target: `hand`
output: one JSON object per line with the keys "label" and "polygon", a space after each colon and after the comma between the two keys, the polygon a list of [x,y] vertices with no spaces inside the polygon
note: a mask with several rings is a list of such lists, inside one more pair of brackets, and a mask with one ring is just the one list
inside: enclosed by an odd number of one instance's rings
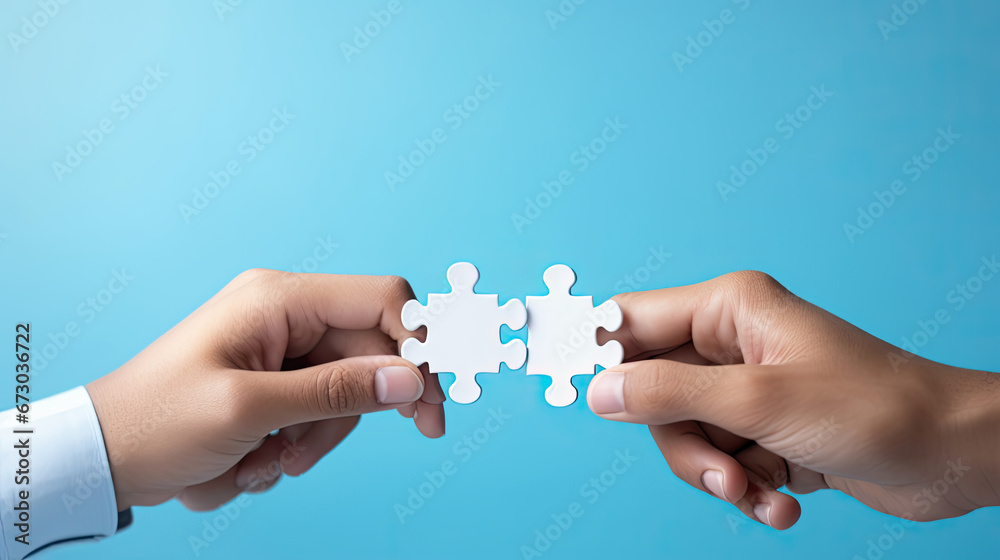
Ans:
{"label": "hand", "polygon": [[215,509],[245,491],[260,492],[274,485],[282,473],[294,476],[304,473],[355,429],[361,414],[398,408],[429,438],[444,434],[443,393],[435,376],[425,375],[412,364],[398,357],[398,343],[411,335],[401,324],[401,308],[414,294],[402,278],[297,274],[255,269],[240,275],[210,300],[119,369],[87,385],[100,422],[107,447],[119,510],[135,505],[155,505],[175,497],[193,510]]}
{"label": "hand", "polygon": [[616,295],[624,315],[624,326],[611,336],[624,344],[627,363],[597,375],[588,388],[588,403],[594,412],[610,420],[649,424],[652,435],[675,474],[690,485],[734,504],[748,516],[779,530],[792,526],[801,514],[797,500],[776,490],[784,485],[794,493],[806,493],[825,488],[837,489],[880,511],[920,521],[958,516],[984,506],[1000,505],[1000,375],[954,368],[919,358],[878,339],[800,299],[765,274],[744,271],[692,286]]}

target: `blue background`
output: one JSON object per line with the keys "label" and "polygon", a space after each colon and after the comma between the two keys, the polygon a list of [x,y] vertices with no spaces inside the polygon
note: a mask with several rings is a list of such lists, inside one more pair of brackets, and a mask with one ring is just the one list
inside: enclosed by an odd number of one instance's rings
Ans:
{"label": "blue background", "polygon": [[[927,2],[886,38],[877,24],[893,14],[892,1],[762,2],[585,2],[553,28],[546,16],[559,2],[410,2],[353,57],[341,50],[386,2],[245,2],[220,15],[210,2],[71,2],[15,52],[9,37],[40,9],[34,1],[18,0],[0,8],[0,189],[0,252],[3,325],[29,320],[41,337],[77,320],[82,330],[35,375],[33,393],[49,396],[112,371],[174,325],[244,269],[255,267],[406,276],[419,294],[448,291],[444,273],[450,263],[470,259],[482,270],[480,289],[507,298],[544,293],[541,272],[562,261],[578,270],[576,293],[607,299],[660,248],[673,255],[638,287],[648,289],[691,283],[738,269],[765,269],[801,296],[898,345],[947,302],[946,293],[978,272],[980,260],[1000,252],[1000,191],[996,187],[1000,87],[997,31],[1000,7],[991,2]],[[580,401],[566,409],[550,408],[541,397],[548,380],[519,372],[480,376],[484,397],[472,406],[447,405],[448,436],[429,442],[395,412],[374,415],[311,472],[252,499],[199,557],[513,558],[575,500],[585,511],[543,557],[860,557],[893,520],[833,491],[804,496],[802,521],[783,534],[743,519],[734,508],[686,486],[673,476],[644,428],[600,421]],[[185,558],[195,556],[188,537],[199,536],[220,513],[192,513],[173,502],[135,512],[135,526],[110,540],[52,552],[50,558]],[[1000,281],[995,281],[953,317],[919,353],[953,365],[998,370]],[[908,528],[884,557],[995,556],[999,510]],[[458,462],[458,471],[402,525],[393,508],[447,459]],[[716,185],[772,136],[781,147],[742,187],[724,198]],[[52,166],[105,117],[116,127],[74,171],[57,178]],[[520,232],[510,218],[565,168],[575,180]],[[438,127],[448,136],[408,179],[391,190],[384,176]],[[898,178],[908,189],[853,243],[843,229]],[[580,495],[580,488],[626,450],[639,459],[593,505]],[[572,153],[599,135],[609,117],[629,126],[585,171],[570,163]],[[949,126],[961,137],[915,182],[902,168]],[[136,279],[89,323],[76,310],[123,268]],[[680,70],[673,57],[727,7],[736,19]],[[295,118],[249,163],[238,147],[284,107]],[[807,102],[814,85],[835,93],[788,139],[776,129],[777,121]],[[149,65],[168,74],[123,121],[112,102],[141,83]],[[490,76],[500,84],[455,131],[444,114]],[[194,216],[181,212],[233,158],[243,171]],[[484,425],[493,408],[511,416],[466,462],[454,447]],[[320,237],[339,244],[329,259],[310,261]]]}

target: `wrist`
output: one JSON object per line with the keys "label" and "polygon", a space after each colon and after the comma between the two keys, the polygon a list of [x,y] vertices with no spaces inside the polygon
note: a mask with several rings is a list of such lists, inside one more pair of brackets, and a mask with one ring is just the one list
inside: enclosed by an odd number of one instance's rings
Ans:
{"label": "wrist", "polygon": [[119,512],[124,511],[137,504],[132,502],[126,487],[127,474],[125,450],[121,446],[115,433],[118,426],[111,413],[104,384],[101,378],[87,384],[86,388],[90,396],[100,425],[108,460],[117,508]]}
{"label": "wrist", "polygon": [[954,379],[955,394],[949,407],[949,424],[952,428],[947,436],[953,444],[949,448],[949,455],[957,459],[962,459],[971,467],[970,476],[964,476],[957,485],[963,488],[963,493],[981,507],[1000,506],[1000,374],[982,371],[947,368],[946,374]]}
{"label": "wrist", "polygon": [[[111,479],[98,421],[91,401],[84,388],[76,388],[39,400],[32,405],[30,426],[15,420],[15,410],[11,409],[0,414],[0,442],[5,449],[13,449],[20,461],[0,461],[0,473],[4,481],[0,499],[0,519],[3,525],[0,549],[20,558],[55,542],[84,538],[109,536],[114,534],[119,522]],[[29,535],[29,521],[43,520],[32,526]]]}

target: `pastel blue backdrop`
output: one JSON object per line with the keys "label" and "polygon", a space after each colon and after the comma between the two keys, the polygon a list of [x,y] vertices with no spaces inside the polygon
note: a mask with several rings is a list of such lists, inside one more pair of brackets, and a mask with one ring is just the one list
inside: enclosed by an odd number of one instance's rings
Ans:
{"label": "pastel blue backdrop", "polygon": [[[1000,87],[997,31],[1000,7],[990,2],[843,1],[585,2],[231,2],[72,2],[43,18],[44,2],[17,0],[0,8],[0,250],[3,329],[28,320],[44,339],[76,320],[82,329],[35,374],[33,393],[48,396],[104,375],[132,357],[247,267],[406,276],[419,294],[446,290],[445,268],[468,259],[482,269],[481,289],[508,298],[543,293],[542,270],[556,262],[571,264],[579,274],[576,292],[604,301],[632,281],[639,290],[681,285],[740,269],[764,269],[805,298],[898,345],[942,308],[952,320],[931,337],[916,336],[926,357],[968,367],[1000,370],[1000,280],[988,283],[959,311],[947,295],[1000,250],[1000,191],[996,187]],[[777,532],[741,518],[736,510],[674,478],[644,427],[601,422],[582,403],[553,410],[541,398],[547,380],[520,371],[480,376],[484,397],[472,406],[447,405],[448,436],[429,442],[396,413],[375,414],[314,470],[223,514],[189,512],[175,502],[136,510],[134,526],[112,539],[51,552],[48,558],[518,558],[572,501],[584,511],[543,553],[544,558],[607,557],[873,558],[880,536],[885,558],[995,557],[1000,510],[892,531],[883,526],[896,521],[832,491],[803,496],[803,518],[791,531]],[[448,459],[458,470],[402,524],[394,508]],[[612,465],[618,451],[638,458],[593,504],[580,488]],[[122,268],[135,279],[97,313],[80,312]],[[232,160],[239,170],[222,189],[208,185]],[[491,410],[510,417],[485,440]],[[583,169],[581,145],[602,152]],[[891,207],[878,201],[899,180]],[[544,190],[566,169],[567,186]],[[743,183],[730,166],[754,171]],[[606,118],[628,127],[605,132]],[[475,452],[461,442],[485,438]],[[209,539],[196,551],[191,537]]]}

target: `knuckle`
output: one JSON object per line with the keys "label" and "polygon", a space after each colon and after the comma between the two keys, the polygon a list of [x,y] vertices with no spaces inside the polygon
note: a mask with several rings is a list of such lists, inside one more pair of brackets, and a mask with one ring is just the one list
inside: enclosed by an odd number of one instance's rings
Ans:
{"label": "knuckle", "polygon": [[230,283],[240,289],[240,293],[245,294],[252,294],[269,295],[279,290],[284,282],[290,278],[293,274],[287,272],[276,270],[261,268],[255,268],[244,271],[240,274]]}
{"label": "knuckle", "polygon": [[639,413],[659,410],[667,406],[669,400],[675,392],[675,384],[672,376],[665,370],[669,367],[664,363],[658,363],[655,368],[636,370],[626,376],[626,410]]}
{"label": "knuckle", "polygon": [[325,378],[327,401],[326,406],[328,411],[334,414],[356,410],[364,403],[366,392],[362,385],[362,381],[356,371],[338,366],[334,366]]}
{"label": "knuckle", "polygon": [[760,271],[752,270],[747,270],[730,273],[722,278],[727,286],[740,292],[746,294],[772,294],[780,291],[784,291],[784,287],[776,280],[768,274]]}
{"label": "knuckle", "polygon": [[405,301],[414,298],[414,294],[410,285],[407,280],[399,276],[385,276],[381,278],[383,298],[388,301]]}
{"label": "knuckle", "polygon": [[788,297],[790,293],[784,286],[767,273],[753,270],[748,270],[728,274],[720,278],[724,295],[732,301],[750,305],[752,309],[768,309],[782,302],[787,303],[791,301]]}
{"label": "knuckle", "polygon": [[265,269],[253,269],[254,270],[247,285],[250,289],[247,293],[255,294],[262,299],[268,299],[273,297],[288,287],[286,284],[295,276],[291,273],[277,270]]}
{"label": "knuckle", "polygon": [[637,292],[624,292],[615,295],[610,299],[620,306],[620,308],[625,309],[629,309],[634,298]]}
{"label": "knuckle", "polygon": [[279,272],[274,270],[262,268],[252,268],[240,273],[235,280],[237,280],[248,283],[253,283],[264,282],[274,277]]}

